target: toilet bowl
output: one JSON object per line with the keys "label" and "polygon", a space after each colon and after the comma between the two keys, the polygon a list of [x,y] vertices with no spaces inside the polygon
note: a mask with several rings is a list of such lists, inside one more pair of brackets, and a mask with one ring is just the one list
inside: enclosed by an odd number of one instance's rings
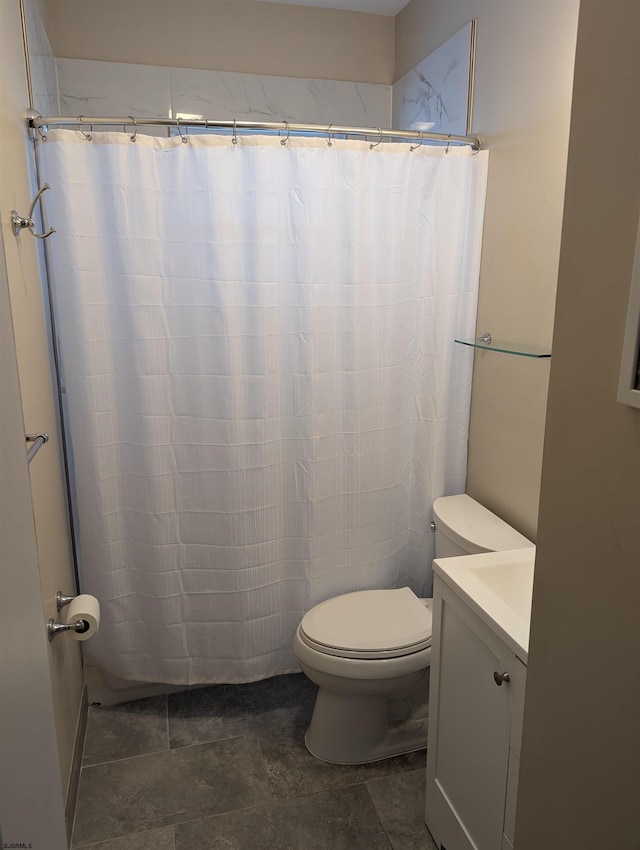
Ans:
{"label": "toilet bowl", "polygon": [[[320,603],[306,613],[296,631],[293,648],[302,670],[319,688],[311,722],[305,738],[307,749],[321,760],[344,764],[366,763],[424,748],[427,738],[428,700],[432,624],[430,599],[420,599],[407,587],[395,589],[364,590],[337,596]],[[492,513],[466,495],[439,498],[434,504],[436,557],[531,547],[532,543]]]}

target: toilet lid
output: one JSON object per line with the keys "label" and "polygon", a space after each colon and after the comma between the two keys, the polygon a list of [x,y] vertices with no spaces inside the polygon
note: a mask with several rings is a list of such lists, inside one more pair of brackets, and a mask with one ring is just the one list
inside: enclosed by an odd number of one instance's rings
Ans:
{"label": "toilet lid", "polygon": [[432,631],[432,611],[408,588],[401,589],[360,591],[335,597],[317,605],[304,616],[300,625],[300,635],[304,642],[321,652],[345,657],[374,659],[407,655],[430,646]]}

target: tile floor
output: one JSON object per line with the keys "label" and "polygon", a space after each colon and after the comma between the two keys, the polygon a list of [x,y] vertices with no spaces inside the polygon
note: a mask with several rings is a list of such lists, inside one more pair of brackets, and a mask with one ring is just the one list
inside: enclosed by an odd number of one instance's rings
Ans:
{"label": "tile floor", "polygon": [[301,673],[243,685],[220,685],[107,707],[90,708],[72,843],[72,847],[99,850],[292,850],[436,850],[423,821],[425,773],[425,750],[364,766],[338,766],[321,762],[310,755],[304,745],[304,733],[312,712],[316,689]]}

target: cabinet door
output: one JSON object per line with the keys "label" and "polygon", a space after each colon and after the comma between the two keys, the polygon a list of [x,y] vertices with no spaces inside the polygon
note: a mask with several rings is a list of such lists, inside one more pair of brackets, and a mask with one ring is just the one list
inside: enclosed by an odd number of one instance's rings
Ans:
{"label": "cabinet door", "polygon": [[427,823],[437,842],[448,850],[496,850],[502,845],[509,752],[510,720],[510,683],[497,686],[493,672],[507,672],[515,657],[489,629],[445,586],[444,591],[436,589],[434,611],[434,661],[432,666],[427,784]]}

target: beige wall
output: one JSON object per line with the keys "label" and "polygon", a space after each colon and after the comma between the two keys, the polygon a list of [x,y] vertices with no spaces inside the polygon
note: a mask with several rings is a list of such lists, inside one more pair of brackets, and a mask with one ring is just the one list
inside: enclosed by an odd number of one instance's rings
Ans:
{"label": "beige wall", "polygon": [[[73,593],[74,585],[57,417],[52,386],[51,359],[47,339],[44,306],[41,291],[38,263],[39,243],[26,231],[14,237],[10,222],[10,211],[14,208],[24,216],[28,211],[33,193],[29,181],[29,159],[31,152],[26,143],[25,110],[28,104],[18,0],[4,1],[0,4],[2,16],[0,30],[0,208],[16,348],[24,424],[27,432],[48,431],[51,441],[38,454],[29,467],[40,569],[40,583],[43,603],[42,628],[50,617],[57,617],[55,595],[58,590]],[[63,636],[48,646],[60,755],[62,781],[65,787],[69,778],[82,690],[82,677],[79,644]],[[11,480],[2,480],[2,489],[13,487]],[[38,710],[26,705],[24,710]]]}
{"label": "beige wall", "polygon": [[[541,2],[537,0],[414,0],[396,17],[396,78],[472,19],[478,19],[475,97],[473,129],[490,151],[490,160],[477,325],[479,332],[490,331],[495,338],[547,346],[551,343],[560,240],[578,4],[576,0]],[[467,492],[535,540],[549,362],[481,352],[475,354]]]}
{"label": "beige wall", "polygon": [[59,57],[76,58],[250,73],[389,84],[393,81],[394,21],[392,17],[335,10],[239,0],[129,0],[125,2],[110,0],[53,0],[49,34],[54,54]]}
{"label": "beige wall", "polygon": [[[580,848],[584,850],[637,850],[640,846],[639,794],[640,790],[640,411],[615,402],[640,200],[640,54],[636,45],[640,28],[640,4],[635,0],[582,0],[580,17],[567,184],[542,481],[539,531],[516,835],[517,850]],[[596,137],[594,122],[607,130],[608,139]]]}

